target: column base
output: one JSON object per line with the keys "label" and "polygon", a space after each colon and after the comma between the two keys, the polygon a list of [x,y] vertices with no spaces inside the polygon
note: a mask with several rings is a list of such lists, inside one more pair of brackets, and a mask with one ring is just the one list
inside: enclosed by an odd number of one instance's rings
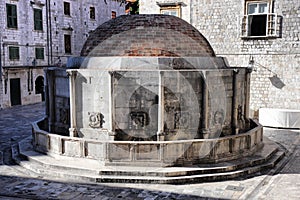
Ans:
{"label": "column base", "polygon": [[78,132],[76,128],[69,128],[69,133],[70,137],[78,137]]}
{"label": "column base", "polygon": [[164,132],[157,132],[157,141],[164,141],[165,140],[165,136]]}

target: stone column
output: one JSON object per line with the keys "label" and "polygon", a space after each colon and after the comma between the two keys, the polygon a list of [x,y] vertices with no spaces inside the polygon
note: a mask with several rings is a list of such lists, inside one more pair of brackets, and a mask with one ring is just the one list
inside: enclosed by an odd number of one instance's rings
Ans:
{"label": "stone column", "polygon": [[202,90],[202,130],[203,138],[207,138],[209,136],[207,135],[208,133],[209,124],[208,115],[209,117],[208,113],[209,107],[208,109],[209,103],[209,96],[207,82],[205,79],[207,79],[205,70],[203,73],[203,77]]}
{"label": "stone column", "polygon": [[237,92],[237,75],[239,72],[238,68],[233,71],[233,83],[232,88],[233,92],[232,103],[232,133],[235,134],[233,135],[238,134],[239,130],[238,125],[238,109]]}
{"label": "stone column", "polygon": [[244,112],[246,113],[244,113],[246,125],[246,129],[250,128],[250,122],[249,118],[250,108],[250,81],[252,70],[252,68],[248,68],[246,69],[245,84],[245,105]]}
{"label": "stone column", "polygon": [[113,71],[109,71],[109,89],[110,94],[109,97],[109,110],[110,116],[109,135],[111,140],[114,140],[115,132],[115,111],[114,94],[114,76],[115,72]]}
{"label": "stone column", "polygon": [[70,135],[70,137],[78,137],[77,125],[76,112],[76,82],[77,71],[73,70],[68,70],[67,73],[69,77],[70,98],[70,123],[71,123],[69,131]]}
{"label": "stone column", "polygon": [[46,79],[47,83],[45,87],[47,88],[45,92],[46,92],[46,105],[47,111],[46,109],[46,114],[48,118],[48,128],[49,132],[53,132],[53,127],[55,116],[55,106],[54,108],[55,103],[54,83],[54,77],[55,71],[50,69],[48,69],[46,75]]}
{"label": "stone column", "polygon": [[158,108],[158,126],[157,137],[157,141],[163,141],[164,139],[164,135],[163,137],[164,131],[164,92],[163,77],[164,73],[165,72],[161,71],[159,73],[159,78],[158,93],[159,97]]}

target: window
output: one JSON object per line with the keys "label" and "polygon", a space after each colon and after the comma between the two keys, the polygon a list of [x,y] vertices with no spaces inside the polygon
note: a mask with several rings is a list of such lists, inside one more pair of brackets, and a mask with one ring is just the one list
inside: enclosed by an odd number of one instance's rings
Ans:
{"label": "window", "polygon": [[111,16],[112,19],[116,18],[116,12],[114,11],[112,11]]}
{"label": "window", "polygon": [[68,2],[64,2],[64,15],[70,16],[70,3]]}
{"label": "window", "polygon": [[42,10],[40,9],[34,9],[34,30],[43,30],[43,21],[42,21],[43,19],[42,14]]}
{"label": "window", "polygon": [[9,48],[9,59],[12,60],[19,60],[20,57],[19,52],[19,47],[11,46]]}
{"label": "window", "polygon": [[95,19],[95,7],[90,7],[90,19]]}
{"label": "window", "polygon": [[17,28],[17,9],[16,5],[10,4],[6,4],[7,20],[7,27],[10,28]]}
{"label": "window", "polygon": [[179,14],[179,10],[174,8],[164,8],[162,9],[161,9],[160,13],[163,14],[167,15],[171,15],[179,17],[180,15]]}
{"label": "window", "polygon": [[243,19],[242,28],[242,36],[245,37],[278,37],[279,27],[279,20],[276,13],[271,13],[272,11],[272,2],[271,0],[267,1],[262,1],[246,0],[245,5],[245,15]]}
{"label": "window", "polygon": [[44,57],[44,48],[35,48],[35,58],[38,59],[42,59],[43,61]]}
{"label": "window", "polygon": [[71,54],[71,35],[64,35],[64,39],[65,53],[70,54]]}
{"label": "window", "polygon": [[181,17],[181,4],[179,3],[157,3],[157,4],[160,8],[160,12],[161,14],[177,16],[177,17]]}

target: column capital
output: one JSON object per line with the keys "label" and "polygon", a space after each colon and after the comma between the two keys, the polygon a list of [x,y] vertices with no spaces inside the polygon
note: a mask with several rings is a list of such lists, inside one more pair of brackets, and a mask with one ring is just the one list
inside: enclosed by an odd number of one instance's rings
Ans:
{"label": "column capital", "polygon": [[72,70],[67,70],[66,72],[68,77],[74,77],[74,79],[76,79],[78,71]]}

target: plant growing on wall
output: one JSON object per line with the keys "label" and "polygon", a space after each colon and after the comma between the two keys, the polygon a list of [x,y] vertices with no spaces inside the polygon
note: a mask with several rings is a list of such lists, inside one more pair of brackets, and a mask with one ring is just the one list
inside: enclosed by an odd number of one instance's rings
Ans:
{"label": "plant growing on wall", "polygon": [[125,7],[125,11],[127,14],[136,15],[134,14],[139,14],[139,0],[126,0],[127,3]]}

